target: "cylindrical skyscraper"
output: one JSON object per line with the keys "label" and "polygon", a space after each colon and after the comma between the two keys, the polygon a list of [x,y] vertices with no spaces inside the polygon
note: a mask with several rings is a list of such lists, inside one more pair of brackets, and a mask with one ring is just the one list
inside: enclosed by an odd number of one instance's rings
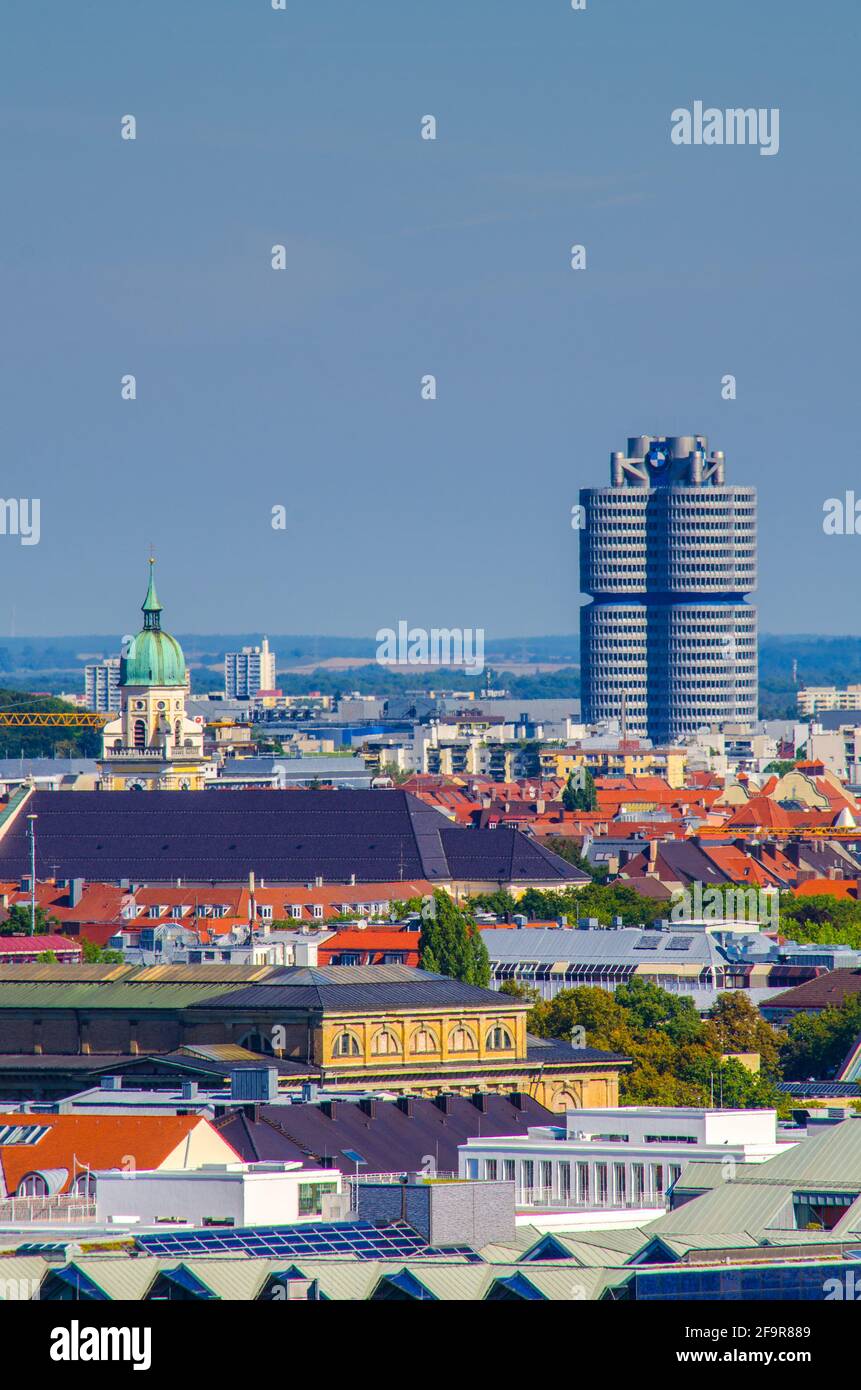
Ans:
{"label": "cylindrical skyscraper", "polygon": [[756,588],[756,494],[754,488],[726,485],[723,453],[709,453],[705,436],[660,437],[640,436],[629,439],[627,455],[611,453],[611,486],[581,490],[579,499],[585,513],[580,552],[581,590],[593,600],[580,611],[583,716],[590,723],[624,716],[628,732],[663,744],[683,738],[714,722],[756,720],[758,707],[756,610],[744,597]]}

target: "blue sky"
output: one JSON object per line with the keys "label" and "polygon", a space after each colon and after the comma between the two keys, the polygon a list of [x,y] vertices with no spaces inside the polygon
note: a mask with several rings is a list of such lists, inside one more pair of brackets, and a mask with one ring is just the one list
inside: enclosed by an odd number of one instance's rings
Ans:
{"label": "blue sky", "polygon": [[[590,0],[582,13],[563,0],[288,0],[286,13],[261,0],[103,0],[48,6],[10,0],[0,52],[0,157],[4,210],[1,250],[3,495],[41,498],[41,543],[0,536],[0,633],[124,632],[133,624],[144,592],[149,542],[155,544],[166,623],[177,631],[291,631],[372,635],[383,625],[484,626],[489,637],[577,630],[577,541],[569,520],[579,487],[606,482],[609,453],[636,432],[703,433],[727,455],[728,477],[760,489],[760,624],[765,631],[856,632],[861,536],[824,536],[822,502],[861,484],[852,414],[858,391],[858,2],[791,0]],[[670,111],[698,100],[716,106],[780,107],[780,153],[767,159],[755,149],[671,145]],[[568,249],[586,244],[587,271],[570,270]],[[137,141],[120,140],[121,116],[137,117]],[[270,269],[272,244],[287,246],[287,270]],[[439,122],[435,143],[418,138],[424,114]],[[738,399],[721,400],[722,374],[737,376]],[[420,400],[423,374],[437,376],[437,400]],[[121,401],[120,378],[136,375],[137,400]],[[286,506],[286,530],[271,529],[271,508]]]}

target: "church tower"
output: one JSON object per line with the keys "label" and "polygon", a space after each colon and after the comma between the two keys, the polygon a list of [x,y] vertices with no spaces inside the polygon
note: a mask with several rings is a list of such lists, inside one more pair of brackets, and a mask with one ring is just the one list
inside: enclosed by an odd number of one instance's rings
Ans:
{"label": "church tower", "polygon": [[121,702],[120,716],[104,726],[99,785],[110,790],[198,790],[215,774],[215,767],[203,754],[203,727],[186,715],[185,702],[189,685],[184,655],[177,639],[161,629],[161,606],[155,589],[154,562],[151,558],[147,593],[142,607],[144,626],[136,636],[124,638],[121,653],[119,687]]}

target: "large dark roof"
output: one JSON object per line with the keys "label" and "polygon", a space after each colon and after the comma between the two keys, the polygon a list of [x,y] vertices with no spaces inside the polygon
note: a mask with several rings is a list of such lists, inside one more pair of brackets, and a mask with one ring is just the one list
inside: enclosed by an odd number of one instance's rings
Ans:
{"label": "large dark roof", "polygon": [[37,874],[111,882],[164,883],[246,882],[250,871],[271,882],[302,883],[320,876],[330,882],[395,882],[401,879],[581,882],[583,874],[518,831],[453,827],[447,818],[404,790],[315,792],[250,790],[185,792],[34,792],[0,842],[0,878],[17,879],[29,869],[26,814],[37,814]]}
{"label": "large dark roof", "polygon": [[[382,1009],[429,1008],[509,1009],[523,1002],[505,995],[444,976],[404,966],[329,966],[288,969],[272,979],[220,994],[217,1000],[217,1007],[264,1010],[322,1009],[328,1012],[357,1012]],[[213,1000],[198,1001],[204,1009],[211,1008]]]}
{"label": "large dark roof", "polygon": [[316,1165],[329,1158],[343,1172],[353,1174],[355,1167],[342,1150],[356,1150],[366,1161],[365,1173],[425,1170],[429,1156],[441,1173],[458,1171],[458,1146],[470,1137],[482,1135],[526,1135],[528,1126],[549,1125],[560,1119],[528,1096],[521,1096],[519,1108],[504,1096],[486,1095],[484,1113],[468,1098],[449,1096],[444,1110],[433,1100],[414,1098],[408,1104],[378,1100],[372,1117],[356,1102],[336,1101],[333,1118],[320,1104],[261,1105],[256,1121],[246,1112],[234,1111],[214,1124],[245,1161],[297,1160]]}

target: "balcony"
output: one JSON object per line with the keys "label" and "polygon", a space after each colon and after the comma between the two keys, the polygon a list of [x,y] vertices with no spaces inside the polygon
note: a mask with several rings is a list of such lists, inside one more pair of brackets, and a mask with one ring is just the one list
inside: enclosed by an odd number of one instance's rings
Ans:
{"label": "balcony", "polygon": [[117,748],[107,747],[104,752],[104,760],[115,761],[120,761],[124,760],[138,762],[186,761],[190,758],[202,759],[204,755],[199,749],[189,748],[175,748],[171,746],[166,748],[131,748],[127,747]]}

